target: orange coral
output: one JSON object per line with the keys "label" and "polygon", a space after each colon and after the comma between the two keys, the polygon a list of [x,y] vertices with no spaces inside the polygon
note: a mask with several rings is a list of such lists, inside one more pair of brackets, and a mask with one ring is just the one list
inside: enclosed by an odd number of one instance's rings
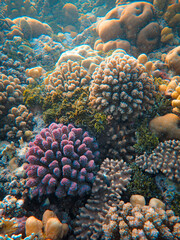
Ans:
{"label": "orange coral", "polygon": [[28,17],[18,17],[20,18],[16,18],[12,21],[18,26],[19,26],[22,32],[27,39],[32,38],[30,37],[35,38],[43,34],[50,35],[51,35],[53,31],[49,25],[45,23],[43,23],[36,19]]}
{"label": "orange coral", "polygon": [[69,229],[67,224],[64,223],[62,224],[53,211],[47,210],[46,210],[43,215],[43,217],[42,221],[39,220],[33,216],[29,217],[26,221],[26,236],[28,236],[32,234],[33,233],[37,234],[40,239],[47,239],[56,240],[60,240],[65,236],[67,235]]}
{"label": "orange coral", "polygon": [[177,75],[179,75],[180,73],[180,46],[179,46],[177,47],[176,47],[170,51],[167,55],[165,59],[165,62],[168,64],[169,68],[174,70]]}
{"label": "orange coral", "polygon": [[165,114],[167,115],[157,117],[151,120],[149,126],[150,130],[156,134],[159,138],[172,139],[180,139],[180,130],[179,125],[180,121],[180,117],[172,113],[168,113],[170,114]]}

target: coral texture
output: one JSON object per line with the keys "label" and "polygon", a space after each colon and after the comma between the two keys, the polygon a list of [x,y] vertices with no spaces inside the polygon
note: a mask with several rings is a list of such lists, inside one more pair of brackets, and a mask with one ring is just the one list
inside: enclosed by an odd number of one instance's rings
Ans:
{"label": "coral texture", "polygon": [[91,239],[98,240],[102,233],[102,224],[105,219],[105,216],[110,206],[119,202],[119,200],[121,197],[122,191],[126,189],[126,186],[130,180],[131,170],[126,164],[123,160],[115,160],[106,158],[102,163],[100,169],[97,174],[92,190],[92,194],[86,205],[80,210],[80,214],[77,218],[76,223],[75,233],[76,235],[76,239]]}
{"label": "coral texture", "polygon": [[[150,52],[157,47],[160,36],[160,28],[159,24],[155,20],[155,13],[153,5],[149,3],[145,2],[133,2],[133,3],[121,5],[113,9],[107,13],[105,17],[101,19],[97,25],[97,33],[101,39],[105,44],[102,44],[101,49],[106,50],[105,45],[109,41],[114,40],[124,40],[129,41],[130,45],[138,49],[138,52],[143,52],[147,53]],[[123,49],[127,49],[127,43],[121,45]],[[117,46],[113,45],[109,45],[108,50],[111,48],[112,49]],[[95,44],[95,49],[100,48],[99,44]]]}
{"label": "coral texture", "polygon": [[169,67],[169,68],[174,70],[175,74],[179,75],[180,73],[180,46],[174,48],[169,52],[168,53],[165,60]]}
{"label": "coral texture", "polygon": [[54,193],[59,198],[69,195],[72,196],[77,195],[82,196],[90,191],[94,178],[94,173],[96,166],[96,162],[100,153],[97,150],[98,146],[94,139],[89,136],[88,132],[83,132],[82,128],[76,128],[71,124],[67,125],[52,123],[48,128],[42,129],[39,135],[37,135],[35,141],[30,143],[30,148],[27,153],[26,158],[28,163],[25,167],[28,176],[27,187],[31,188],[32,196]]}
{"label": "coral texture", "polygon": [[93,50],[89,45],[83,44],[83,45],[76,47],[73,49],[65,52],[61,54],[57,63],[56,64],[56,69],[60,69],[59,68],[62,62],[66,62],[69,60],[76,62],[81,62],[81,64],[89,73],[93,73],[95,66],[96,66],[104,59],[98,55],[97,51]]}
{"label": "coral texture", "polygon": [[179,125],[180,121],[180,117],[172,113],[170,113],[163,116],[159,116],[154,118],[150,121],[149,126],[150,130],[158,136],[158,138],[165,140],[173,139],[177,139],[180,140],[180,130]]}
{"label": "coral texture", "polygon": [[119,205],[110,208],[106,216],[103,224],[104,238],[105,240],[118,239],[123,239],[121,240],[130,239],[146,239],[150,240],[157,239],[168,239],[175,240],[179,239],[179,235],[180,221],[179,217],[175,216],[173,210],[166,210],[166,211],[161,208],[153,208],[155,207],[137,205],[133,207],[131,203],[125,203],[122,201],[120,201]]}
{"label": "coral texture", "polygon": [[102,152],[105,151],[105,156],[109,157],[117,158],[117,159],[121,157],[125,162],[132,162],[134,158],[135,154],[135,148],[133,147],[136,141],[135,140],[135,130],[133,127],[129,127],[129,123],[121,123],[123,122],[117,123],[118,122],[112,120],[109,124],[105,129],[106,134],[103,137],[103,147]]}
{"label": "coral texture", "polygon": [[91,76],[82,65],[77,62],[74,62],[70,60],[69,60],[66,62],[61,63],[60,67],[48,76],[45,80],[46,88],[49,92],[53,93],[54,90],[58,90],[63,91],[63,95],[71,97],[72,93],[76,90],[74,89],[78,89],[81,87],[90,85],[91,77]]}
{"label": "coral texture", "polygon": [[151,108],[154,103],[155,87],[151,78],[149,78],[144,66],[138,63],[137,59],[129,55],[125,52],[121,50],[116,50],[111,56],[106,58],[95,71],[93,74],[93,81],[91,82],[89,99],[91,105],[99,110],[103,110],[107,114],[112,115],[115,119],[130,120],[134,117],[138,116]]}
{"label": "coral texture", "polygon": [[33,18],[27,17],[20,17],[13,20],[13,21],[21,30],[24,35],[25,38],[28,39],[38,37],[43,34],[47,35],[51,35],[52,34],[52,30],[50,26],[48,24],[40,22],[39,20]]}
{"label": "coral texture", "polygon": [[26,221],[26,236],[28,236],[34,233],[39,237],[39,238],[44,239],[61,240],[64,236],[66,236],[69,229],[67,224],[65,223],[61,223],[54,212],[49,210],[46,210],[43,215],[42,221],[39,220],[33,216],[29,217]]}
{"label": "coral texture", "polygon": [[25,105],[20,105],[17,107],[12,107],[9,111],[7,117],[7,121],[5,125],[3,130],[5,131],[8,138],[9,139],[21,138],[22,137],[25,139],[32,135],[31,128],[32,130],[33,120],[33,114],[29,112]]}
{"label": "coral texture", "polygon": [[138,165],[144,170],[150,173],[158,173],[159,171],[166,175],[170,180],[174,180],[175,181],[180,182],[180,141],[176,140],[168,140],[170,141],[165,141],[160,143],[152,152],[149,156],[147,153],[136,158],[135,160]]}

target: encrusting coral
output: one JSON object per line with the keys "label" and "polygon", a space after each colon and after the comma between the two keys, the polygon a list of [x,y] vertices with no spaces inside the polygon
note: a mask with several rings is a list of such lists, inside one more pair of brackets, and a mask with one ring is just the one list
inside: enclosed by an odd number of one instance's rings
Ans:
{"label": "encrusting coral", "polygon": [[103,110],[107,115],[112,115],[114,119],[131,120],[137,116],[142,115],[143,111],[147,111],[153,106],[155,97],[155,86],[152,79],[148,75],[143,65],[138,63],[137,59],[127,54],[122,50],[116,50],[111,56],[106,58],[105,61],[102,61],[99,67],[98,66],[93,74],[93,81],[91,82],[89,99],[90,101],[90,105],[98,110]]}
{"label": "encrusting coral", "polygon": [[138,157],[136,157],[135,161],[137,165],[147,172],[154,174],[160,172],[161,172],[171,180],[178,182],[180,181],[180,160],[179,156],[180,150],[180,141],[178,140],[168,140],[170,141],[166,141],[159,143],[159,144],[152,152],[149,156],[146,152],[142,155]]}
{"label": "encrusting coral", "polygon": [[30,147],[26,155],[27,163],[24,167],[28,176],[28,179],[26,184],[30,189],[32,197],[39,195],[40,196],[53,193],[59,198],[61,198],[68,195],[73,196],[77,195],[82,196],[88,193],[91,189],[92,184],[94,180],[94,175],[96,168],[97,161],[99,156],[98,146],[94,138],[89,136],[88,132],[83,132],[82,128],[76,128],[71,124],[67,125],[52,123],[48,128],[42,129],[39,135],[37,135],[35,141],[29,144]]}
{"label": "encrusting coral", "polygon": [[92,193],[90,199],[88,199],[87,203],[84,207],[80,209],[80,214],[77,218],[75,225],[75,231],[76,239],[84,239],[84,240],[88,239],[97,240],[102,234],[102,224],[109,209],[113,204],[117,204],[121,197],[122,191],[125,190],[128,183],[130,179],[131,174],[131,170],[123,160],[115,160],[106,158],[103,162],[100,167],[100,169],[97,174],[92,189]]}

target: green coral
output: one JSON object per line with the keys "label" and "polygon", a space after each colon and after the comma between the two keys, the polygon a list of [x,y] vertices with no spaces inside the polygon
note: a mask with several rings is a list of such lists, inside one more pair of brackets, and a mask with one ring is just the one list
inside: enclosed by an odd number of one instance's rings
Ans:
{"label": "green coral", "polygon": [[159,140],[157,136],[149,130],[147,122],[147,118],[137,129],[136,134],[136,145],[135,143],[134,147],[138,154],[143,154],[144,152],[151,153],[152,150],[159,144]]}
{"label": "green coral", "polygon": [[128,185],[127,188],[127,193],[126,191],[127,198],[134,194],[138,194],[143,196],[146,198],[147,202],[152,198],[154,197],[160,199],[162,199],[159,189],[156,185],[155,179],[154,176],[151,175],[147,173],[142,170],[134,163],[130,165],[130,166],[132,170],[132,174],[131,181]]}

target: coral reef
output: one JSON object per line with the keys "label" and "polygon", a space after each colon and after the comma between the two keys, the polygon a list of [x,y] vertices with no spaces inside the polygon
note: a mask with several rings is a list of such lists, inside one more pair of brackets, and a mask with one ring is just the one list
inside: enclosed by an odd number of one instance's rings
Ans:
{"label": "coral reef", "polygon": [[[136,130],[136,142],[134,146],[135,149],[138,154],[143,154],[145,152],[149,153],[158,145],[159,141],[159,138],[158,140],[159,135],[158,134],[156,135],[156,132],[153,131],[153,132],[150,131],[147,124],[147,120],[145,120]],[[157,136],[158,135],[158,138]]]}
{"label": "coral reef", "polygon": [[15,17],[27,15],[33,17],[37,16],[36,5],[35,7],[35,2],[32,3],[30,0],[25,0],[27,1],[21,0],[12,0],[14,1],[9,0],[5,0],[5,8],[4,12],[5,16],[9,17],[10,18],[15,18]]}
{"label": "coral reef", "polygon": [[33,124],[33,114],[27,109],[25,105],[20,105],[17,107],[12,107],[9,111],[8,113],[6,122],[4,123],[4,127],[1,131],[6,135],[8,139],[16,139],[23,138],[24,140],[26,139],[27,141],[30,140],[33,135],[33,133],[31,132]]}
{"label": "coral reef", "polygon": [[117,159],[122,158],[125,162],[129,162],[130,163],[134,160],[135,156],[135,150],[134,146],[135,142],[135,129],[132,125],[127,122],[119,122],[112,120],[110,116],[107,116],[107,125],[102,133],[105,132],[103,136],[103,141],[99,140],[100,144],[102,143],[102,147],[101,151],[103,154],[103,156],[117,158]]}
{"label": "coral reef", "polygon": [[90,105],[99,110],[103,110],[106,114],[114,116],[112,117],[118,120],[120,119],[125,120],[134,118],[140,115],[145,111],[147,111],[152,107],[154,103],[155,91],[155,86],[152,79],[147,75],[145,68],[142,64],[139,64],[135,58],[126,54],[123,50],[116,50],[111,56],[106,58],[95,71],[93,74],[93,80],[90,87],[90,97],[89,95]]}
{"label": "coral reef", "polygon": [[69,229],[67,224],[65,223],[61,223],[54,212],[49,210],[46,210],[43,215],[42,220],[42,221],[39,220],[33,216],[27,218],[25,225],[26,229],[26,236],[32,235],[33,233],[39,237],[39,238],[44,239],[60,240],[65,236],[66,236]]}
{"label": "coral reef", "polygon": [[147,172],[152,173],[156,173],[161,172],[171,180],[179,182],[180,180],[180,170],[179,172],[180,167],[179,150],[180,144],[179,140],[168,140],[170,141],[165,141],[160,143],[152,152],[149,156],[146,152],[142,155],[138,157],[136,157],[135,161],[137,165]]}
{"label": "coral reef", "polygon": [[174,70],[175,74],[178,75],[180,74],[180,46],[174,48],[169,52],[168,53],[165,60],[168,65],[169,68]]}
{"label": "coral reef", "polygon": [[17,173],[16,170],[12,172],[12,170],[7,168],[4,169],[1,169],[0,180],[0,191],[2,198],[6,196],[7,195],[11,195],[16,197],[19,198],[25,197],[27,191],[25,185],[26,180],[25,179],[25,171],[23,174],[23,168],[20,175],[17,170]]}
{"label": "coral reef", "polygon": [[17,60],[13,60],[14,56],[10,56],[12,52],[11,52],[9,56],[3,52],[7,52],[6,49],[13,49],[13,45],[15,44],[12,44],[10,48],[7,45],[6,48],[3,48],[3,51],[1,51],[0,52],[0,72],[5,75],[9,76],[10,75],[15,78],[20,78],[18,79],[22,82],[26,82],[25,69],[21,62],[22,61]]}
{"label": "coral reef", "polygon": [[179,239],[179,229],[180,225],[179,221],[179,217],[174,215],[174,212],[171,210],[166,210],[166,211],[161,208],[150,206],[143,206],[139,204],[134,206],[129,202],[125,203],[121,201],[117,206],[111,207],[105,217],[105,220],[102,227],[104,234],[104,239],[108,240],[111,239],[151,239],[149,240],[156,239]]}
{"label": "coral reef", "polygon": [[42,35],[37,38],[34,38],[30,41],[32,49],[34,53],[36,59],[37,65],[38,65],[42,66],[45,70],[50,71],[54,68],[55,65],[58,60],[59,56],[63,53],[65,49],[61,43],[54,40],[53,39],[52,37],[46,35]]}
{"label": "coral reef", "polygon": [[153,197],[157,197],[160,199],[162,199],[162,197],[159,191],[159,189],[157,185],[156,187],[156,182],[154,176],[144,171],[134,163],[133,162],[130,166],[132,170],[131,179],[130,183],[127,186],[127,188],[126,195],[123,196],[123,200],[125,201],[129,200],[130,196],[135,194],[139,194],[145,196],[147,201],[148,201]]}
{"label": "coral reef", "polygon": [[40,22],[39,20],[29,17],[18,17],[13,20],[14,23],[19,27],[25,38],[26,39],[36,38],[43,34],[47,35],[51,35],[53,31],[52,30],[50,26],[48,24]]}
{"label": "coral reef", "polygon": [[71,124],[67,125],[52,123],[48,128],[42,129],[39,135],[37,135],[35,141],[30,143],[30,148],[26,155],[27,163],[24,167],[25,167],[28,178],[26,186],[30,188],[32,198],[37,195],[41,196],[47,194],[54,193],[59,198],[69,195],[72,196],[77,195],[82,196],[88,193],[94,180],[94,173],[99,154],[97,150],[98,146],[94,139],[89,136],[88,132],[83,132],[82,128],[76,128]]}
{"label": "coral reef", "polygon": [[[136,49],[135,51],[147,53],[158,47],[158,43],[160,38],[160,28],[159,24],[155,21],[155,13],[153,5],[149,3],[145,2],[136,2],[128,4],[119,6],[115,8],[108,12],[104,18],[98,22],[97,29],[98,34],[101,39],[104,43],[108,42],[108,41],[117,39],[129,41],[130,44]],[[120,46],[124,48],[127,48],[127,44]],[[97,50],[99,44],[95,45]]]}
{"label": "coral reef", "polygon": [[7,216],[12,218],[15,217],[22,217],[26,214],[26,210],[23,207],[24,203],[24,199],[18,199],[14,196],[8,195],[6,195],[0,203],[0,210],[1,216]]}
{"label": "coral reef", "polygon": [[74,61],[69,60],[66,62],[62,62],[58,70],[57,68],[53,73],[49,74],[47,78],[45,79],[45,83],[47,91],[52,92],[56,90],[58,90],[62,91],[63,96],[65,96],[72,97],[72,93],[77,89],[90,85],[91,77],[91,75],[86,71],[84,67],[80,64]]}
{"label": "coral reef", "polygon": [[68,60],[70,60],[74,62],[76,61],[78,63],[83,67],[84,67],[86,71],[90,74],[92,74],[95,69],[96,66],[99,65],[102,60],[103,60],[101,56],[98,55],[97,51],[95,51],[88,45],[84,45],[86,44],[79,46],[74,48],[74,49],[67,51],[60,56],[59,59],[56,64],[56,69],[60,69],[60,65],[64,62],[68,62]]}
{"label": "coral reef", "polygon": [[163,116],[156,117],[151,120],[149,124],[149,127],[152,133],[154,133],[159,139],[164,140],[175,139],[180,140],[180,130],[179,125],[180,121],[180,117],[172,113],[170,113]]}
{"label": "coral reef", "polygon": [[75,224],[76,226],[75,231],[76,239],[98,239],[102,234],[102,224],[105,220],[105,216],[112,204],[117,204],[121,196],[123,190],[125,190],[128,183],[130,179],[131,170],[123,160],[115,160],[106,158],[103,162],[100,167],[100,169],[97,173],[96,178],[93,184],[91,196],[84,207],[80,209],[80,215],[78,215]]}
{"label": "coral reef", "polygon": [[179,203],[180,205],[180,199],[179,184],[169,180],[169,179],[162,174],[157,174],[155,177],[156,185],[158,188],[162,197],[163,201],[166,205],[167,209],[172,209],[175,213],[175,214],[179,216],[180,214]]}
{"label": "coral reef", "polygon": [[178,2],[179,3],[170,4],[166,10],[165,15],[164,13],[164,18],[166,22],[167,22],[170,27],[174,28],[178,28],[180,24],[179,22],[180,18],[179,11],[180,13],[180,3]]}
{"label": "coral reef", "polygon": [[0,113],[1,117],[0,126],[0,130],[2,137],[2,139],[6,137],[8,137],[12,139],[15,138],[25,137],[26,133],[30,130],[32,130],[32,126],[33,124],[32,119],[33,115],[29,111],[23,104],[22,106],[23,98],[23,92],[25,88],[25,87],[21,85],[20,81],[18,78],[14,78],[11,76],[7,76],[1,73],[0,76]]}

